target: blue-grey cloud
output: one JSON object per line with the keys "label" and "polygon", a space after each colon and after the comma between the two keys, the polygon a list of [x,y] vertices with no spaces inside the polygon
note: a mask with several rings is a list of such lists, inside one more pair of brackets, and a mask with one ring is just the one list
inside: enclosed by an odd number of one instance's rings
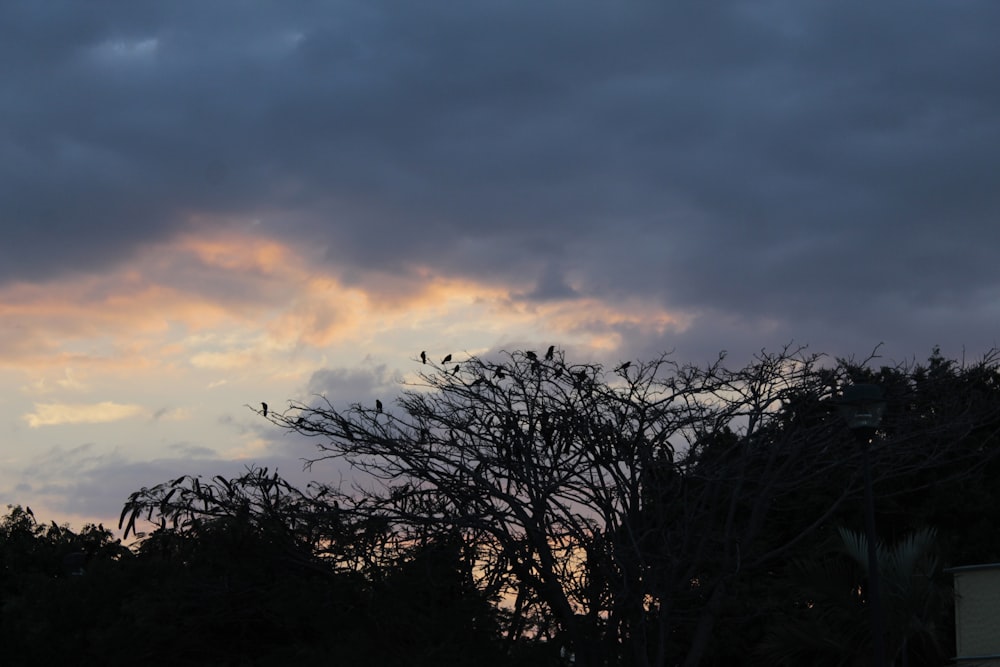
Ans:
{"label": "blue-grey cloud", "polygon": [[276,442],[274,446],[253,459],[236,459],[220,458],[217,452],[181,444],[173,453],[181,456],[142,460],[130,459],[119,451],[103,451],[92,445],[53,448],[36,456],[21,472],[23,480],[13,491],[18,495],[3,499],[11,503],[23,503],[25,498],[32,498],[67,517],[105,518],[107,527],[112,528],[130,493],[187,475],[201,475],[208,478],[219,475],[229,478],[242,474],[250,467],[264,467],[277,472],[290,483],[304,490],[309,482],[316,480],[335,485],[342,482],[346,491],[350,486],[351,475],[347,466],[333,461],[318,462],[313,470],[305,470],[302,452],[307,450],[311,456],[319,457],[313,441],[311,449],[300,447],[297,454],[284,443]]}
{"label": "blue-grey cloud", "polygon": [[406,274],[417,264],[489,280],[538,279],[522,299],[639,296],[704,315],[692,339],[705,341],[708,324],[748,322],[772,345],[790,337],[834,344],[898,337],[903,345],[990,341],[1000,286],[993,253],[999,243],[1000,89],[995,82],[1000,6],[990,2],[802,2],[636,3],[344,2],[314,4],[210,2],[149,6],[109,1],[78,4],[5,3],[0,9],[0,58],[6,65],[0,88],[0,229],[0,281],[39,280],[68,271],[90,271],[127,258],[140,246],[190,228],[192,213],[258,217],[272,234],[324,244],[330,263],[360,282],[368,270]]}

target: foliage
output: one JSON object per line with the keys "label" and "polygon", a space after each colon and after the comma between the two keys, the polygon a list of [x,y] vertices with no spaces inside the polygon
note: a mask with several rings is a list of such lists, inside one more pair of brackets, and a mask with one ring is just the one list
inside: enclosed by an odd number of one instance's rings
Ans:
{"label": "foliage", "polygon": [[[872,644],[867,603],[868,554],[867,540],[863,534],[841,527],[838,546],[824,557],[795,561],[791,567],[799,592],[796,606],[774,620],[771,632],[759,648],[770,665],[865,665],[871,662]],[[906,536],[893,546],[879,540],[877,551],[882,594],[887,614],[887,644],[892,661],[914,667],[942,665],[946,662],[950,649],[942,643],[941,626],[950,620],[947,614],[951,602],[950,588],[942,577],[936,546],[936,530],[924,528]]]}
{"label": "foliage", "polygon": [[[183,498],[189,505],[175,527],[158,522],[159,527],[128,550],[95,552],[81,576],[58,571],[56,558],[38,558],[62,543],[48,539],[56,529],[37,525],[24,511],[14,507],[1,524],[0,554],[4,556],[6,586],[0,617],[4,664],[45,665],[64,663],[81,665],[172,664],[199,665],[277,665],[322,663],[335,659],[349,664],[414,665],[459,664],[464,655],[485,666],[505,664],[506,653],[497,631],[495,607],[474,588],[456,544],[432,541],[400,551],[397,561],[380,563],[379,572],[354,570],[328,554],[343,554],[332,542],[338,520],[320,530],[318,512],[307,522],[276,521],[287,499],[304,496],[267,470],[252,468],[236,479],[215,478],[211,495],[206,484],[189,477],[132,494],[132,506],[150,498]],[[87,543],[90,528],[76,536],[68,528],[57,528],[61,541],[74,546]],[[365,537],[361,530],[348,536],[360,545]],[[322,534],[323,550],[309,541]],[[232,490],[231,494],[216,495],[219,488]]]}
{"label": "foliage", "polygon": [[110,620],[113,611],[109,604],[113,591],[95,584],[94,577],[101,579],[114,567],[123,567],[130,559],[131,553],[102,525],[87,524],[78,534],[66,526],[39,523],[30,508],[7,506],[8,513],[0,520],[0,642],[4,647],[5,664],[32,665],[53,665],[52,660],[65,660],[74,664],[95,664],[77,661],[74,656],[87,647],[90,640],[80,622],[92,628]]}
{"label": "foliage", "polygon": [[191,618],[192,651],[219,661],[223,649],[255,664],[296,664],[335,654],[348,663],[395,665],[443,664],[462,655],[488,666],[503,656],[496,625],[496,610],[472,584],[461,544],[443,538],[402,545],[382,517],[360,514],[328,498],[329,488],[314,484],[304,493],[264,468],[251,468],[235,479],[216,477],[209,481],[189,476],[132,494],[122,513],[122,524],[134,530],[136,518],[143,514],[160,526],[152,534],[142,536],[137,555],[183,565],[183,576],[190,579],[186,597],[176,600],[173,585],[153,606]]}

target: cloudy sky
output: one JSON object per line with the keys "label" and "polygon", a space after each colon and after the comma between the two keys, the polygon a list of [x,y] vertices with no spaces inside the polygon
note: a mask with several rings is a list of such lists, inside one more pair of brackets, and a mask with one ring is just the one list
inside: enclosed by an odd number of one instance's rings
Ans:
{"label": "cloudy sky", "polygon": [[[737,364],[757,350],[796,342],[833,355],[865,355],[880,343],[888,360],[923,359],[936,344],[949,356],[978,356],[998,343],[1000,216],[1000,5],[993,0],[652,2],[423,0],[95,2],[9,0],[0,4],[0,502],[30,504],[37,514],[74,523],[116,517],[129,491],[184,473],[235,473],[251,461],[277,467],[294,480],[313,447],[280,434],[248,408],[326,393],[337,405],[391,395],[421,349],[442,357],[557,344],[573,359],[616,363],[673,349],[679,361],[707,361],[724,348]],[[337,474],[318,465],[314,478]]]}

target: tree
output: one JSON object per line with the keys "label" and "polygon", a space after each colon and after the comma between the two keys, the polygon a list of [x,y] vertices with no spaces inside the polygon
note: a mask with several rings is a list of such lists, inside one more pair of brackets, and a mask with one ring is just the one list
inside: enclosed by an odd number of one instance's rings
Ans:
{"label": "tree", "polygon": [[[320,440],[317,459],[342,458],[380,483],[326,491],[356,517],[379,518],[400,544],[419,542],[431,535],[459,535],[474,555],[477,583],[488,596],[508,599],[506,633],[512,642],[528,635],[566,646],[578,665],[700,663],[717,659],[710,642],[717,624],[747,610],[745,592],[758,586],[861,496],[860,449],[828,405],[842,385],[883,373],[891,405],[875,459],[876,483],[883,487],[949,464],[956,470],[992,456],[982,445],[996,437],[996,384],[977,401],[944,393],[972,375],[996,376],[995,355],[960,373],[953,368],[935,378],[906,367],[869,371],[870,359],[826,364],[821,356],[788,347],[775,354],[763,352],[744,368],[728,370],[722,357],[705,367],[678,364],[665,355],[650,362],[622,364],[609,374],[598,364],[569,364],[562,351],[542,358],[527,351],[464,360],[457,371],[428,362],[392,408],[356,404],[341,410],[321,399],[266,416],[280,427]],[[971,433],[979,433],[977,447],[966,447]]]}
{"label": "tree", "polygon": [[89,657],[103,626],[113,623],[117,617],[115,590],[104,577],[130,560],[131,554],[103,525],[86,524],[78,534],[63,524],[38,522],[30,508],[15,505],[7,507],[8,512],[0,521],[0,643],[3,647],[1,659],[5,664],[30,665],[71,664],[100,664]]}
{"label": "tree", "polygon": [[382,517],[341,508],[322,485],[311,485],[303,492],[267,469],[252,467],[236,478],[186,476],[132,493],[121,515],[121,525],[131,533],[145,520],[156,527],[151,534],[140,533],[136,560],[152,580],[129,606],[143,615],[134,631],[142,627],[147,661],[166,650],[190,664],[303,664],[323,661],[335,653],[343,663],[420,666],[472,661],[485,667],[501,664],[504,652],[499,640],[495,607],[472,583],[470,562],[459,541],[442,534],[402,545]]}
{"label": "tree", "polygon": [[[927,363],[875,368],[840,360],[847,382],[874,382],[885,387],[890,409],[872,445],[879,538],[886,543],[906,544],[910,536],[934,530],[938,536],[933,548],[946,566],[992,561],[998,545],[984,525],[995,526],[996,487],[993,482],[1000,459],[997,439],[1000,378],[995,351],[970,364],[944,360],[936,349]],[[750,591],[741,591],[740,597],[754,604],[726,626],[728,636],[748,636],[747,627],[774,628],[779,621],[801,613],[802,576],[779,564]],[[953,644],[950,601],[940,594],[921,613],[924,620],[908,627],[921,629],[920,636],[909,641],[907,652],[896,655],[901,664],[917,664],[918,654],[932,655]],[[793,561],[813,563],[829,552],[831,543],[840,544],[839,529],[862,526],[862,504],[852,498],[787,553]],[[799,495],[781,511],[782,523],[767,532],[797,530],[821,508],[829,506],[831,496],[846,482],[839,476],[831,476],[826,485]],[[854,626],[859,634],[849,639],[840,635],[852,652],[870,644],[869,625],[863,622]],[[893,610],[898,611],[891,581],[883,584],[883,595],[888,595],[887,627],[894,628]],[[830,619],[828,615],[849,610],[844,604],[829,608],[814,603],[812,618]],[[862,583],[854,568],[841,592],[857,589]],[[808,639],[814,642],[827,635],[815,624],[808,629]],[[831,584],[839,579],[828,574],[817,578]],[[797,627],[794,623],[781,631],[794,634]],[[852,604],[864,606],[864,598],[852,598]],[[753,642],[743,645],[746,652],[754,650]],[[827,632],[839,624],[824,623]],[[860,609],[862,619],[869,617],[866,609]],[[827,645],[827,654],[837,653]],[[939,664],[932,656],[928,664]]]}
{"label": "tree", "polygon": [[[808,559],[798,559],[791,564],[792,575],[797,583],[798,603],[773,620],[772,629],[759,650],[770,665],[862,666],[870,664],[872,647],[866,610],[868,557],[866,537],[861,533],[841,528],[836,546],[828,553]],[[887,609],[889,648],[892,663],[910,667],[935,666],[946,663],[951,650],[942,640],[948,634],[940,632],[950,619],[951,589],[942,579],[934,528],[924,528],[908,535],[892,546],[880,540],[877,547],[880,572]]]}

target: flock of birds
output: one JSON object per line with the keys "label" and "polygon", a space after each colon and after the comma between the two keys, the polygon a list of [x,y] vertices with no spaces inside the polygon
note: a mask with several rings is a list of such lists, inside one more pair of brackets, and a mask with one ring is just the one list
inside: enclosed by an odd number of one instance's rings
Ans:
{"label": "flock of birds", "polygon": [[[553,360],[555,351],[555,345],[550,345],[547,350],[544,356],[545,360],[549,361]],[[524,353],[525,357],[532,361],[538,361],[538,354],[529,350]],[[453,360],[453,355],[450,353],[444,357],[440,363],[443,366],[449,363]],[[422,363],[427,365],[428,361],[427,351],[421,351],[419,356]],[[461,365],[456,365],[453,370],[453,372],[459,369]]]}
{"label": "flock of birds", "polygon": [[[531,361],[532,370],[538,372],[541,367],[539,358],[536,352],[529,350],[524,352],[524,356]],[[546,361],[553,361],[556,345],[550,345],[542,358]],[[503,366],[499,365],[494,368],[493,379],[503,380],[505,376]],[[615,368],[615,373],[624,372],[631,366],[631,361],[626,361]],[[261,415],[267,419],[269,413],[268,404],[261,401]],[[383,404],[380,399],[376,399],[375,404],[376,414],[383,414]],[[450,352],[440,361],[440,366],[444,366],[453,360],[453,356]],[[427,351],[421,351],[419,355],[422,364],[428,364]],[[582,382],[586,377],[586,373],[582,370],[574,374]],[[451,374],[455,375],[460,371],[461,365],[457,364],[451,369]],[[484,382],[484,378],[480,377],[473,382],[471,386],[475,386]],[[562,375],[562,368],[557,368],[553,377],[558,378]],[[298,423],[302,422],[301,416]]]}

